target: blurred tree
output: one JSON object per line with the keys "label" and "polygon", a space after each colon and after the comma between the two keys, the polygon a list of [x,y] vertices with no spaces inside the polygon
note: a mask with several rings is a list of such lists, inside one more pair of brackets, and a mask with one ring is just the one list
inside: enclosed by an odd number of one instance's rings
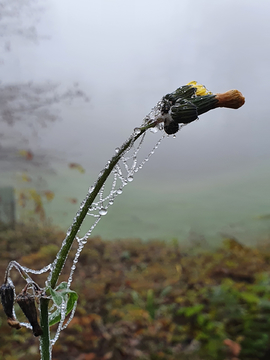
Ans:
{"label": "blurred tree", "polygon": [[[68,88],[49,80],[43,83],[29,82],[0,82],[0,165],[1,173],[8,176],[1,176],[0,185],[12,185],[16,188],[17,204],[21,218],[23,210],[29,219],[35,216],[42,221],[46,219],[43,203],[53,200],[54,194],[48,187],[44,175],[53,172],[51,164],[56,158],[55,154],[48,155],[44,150],[38,149],[34,145],[39,138],[40,130],[55,121],[61,118],[60,109],[75,100],[88,101],[88,97],[79,87],[76,82]],[[23,44],[31,42],[35,45],[41,40],[50,39],[39,32],[37,26],[46,9],[46,0],[0,0],[0,61],[1,69],[5,71],[9,61],[12,57],[14,52]]]}
{"label": "blurred tree", "polygon": [[[70,88],[66,89],[53,82],[48,81],[44,83],[35,83],[31,82],[23,83],[0,83],[0,156],[1,168],[4,170],[13,169],[20,170],[25,169],[25,162],[29,166],[37,165],[41,166],[47,163],[45,154],[35,154],[34,161],[28,162],[33,159],[18,157],[18,150],[26,148],[29,149],[29,145],[28,141],[30,136],[37,135],[41,128],[60,118],[59,107],[71,102],[75,99],[80,99],[84,101],[89,100],[86,94],[80,90],[78,84],[74,83]],[[40,40],[49,37],[39,34],[36,26],[46,8],[46,0],[0,0],[0,49],[2,49],[0,63],[4,69],[5,63],[5,55],[15,49],[18,42],[29,41],[36,43]]]}

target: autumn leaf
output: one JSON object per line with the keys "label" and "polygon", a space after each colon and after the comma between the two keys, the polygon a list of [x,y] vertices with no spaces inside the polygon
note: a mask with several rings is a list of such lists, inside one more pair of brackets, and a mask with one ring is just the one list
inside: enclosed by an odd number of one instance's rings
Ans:
{"label": "autumn leaf", "polygon": [[78,199],[74,198],[67,198],[67,202],[68,201],[72,204],[76,204],[78,201]]}
{"label": "autumn leaf", "polygon": [[28,199],[27,195],[23,192],[20,192],[19,195],[18,200],[18,204],[22,207],[24,208],[26,205],[26,203]]}
{"label": "autumn leaf", "polygon": [[79,172],[84,173],[85,173],[85,170],[80,164],[76,163],[70,163],[69,166],[69,168],[78,170]]}
{"label": "autumn leaf", "polygon": [[238,356],[241,350],[241,348],[240,344],[239,344],[235,342],[230,339],[225,339],[223,342],[228,348],[231,354],[231,355],[236,356]]}
{"label": "autumn leaf", "polygon": [[29,193],[31,197],[34,202],[35,206],[35,208],[34,210],[36,214],[39,214],[41,220],[44,220],[45,218],[45,212],[43,206],[42,200],[40,194],[39,195],[35,189],[31,189],[30,188]]}
{"label": "autumn leaf", "polygon": [[27,150],[19,150],[19,154],[23,157],[28,160],[32,160],[33,158],[33,153],[31,151]]}
{"label": "autumn leaf", "polygon": [[52,191],[49,190],[45,191],[43,193],[46,198],[48,201],[52,201],[54,199],[55,195],[56,194]]}
{"label": "autumn leaf", "polygon": [[22,173],[21,178],[24,182],[31,182],[32,181],[31,177],[26,174],[27,173]]}

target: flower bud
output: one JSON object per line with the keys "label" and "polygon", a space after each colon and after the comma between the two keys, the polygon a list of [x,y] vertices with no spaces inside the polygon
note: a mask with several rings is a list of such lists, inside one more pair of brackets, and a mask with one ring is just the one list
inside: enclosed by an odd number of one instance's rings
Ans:
{"label": "flower bud", "polygon": [[177,131],[178,133],[179,128],[179,124],[175,121],[170,121],[167,119],[166,121],[165,119],[164,126],[164,130],[168,135],[175,134]]}
{"label": "flower bud", "polygon": [[192,102],[188,101],[185,99],[178,99],[175,104],[171,107],[170,112],[172,119],[178,123],[182,123],[186,124],[191,122],[197,119],[198,117],[198,113],[197,108]]}
{"label": "flower bud", "polygon": [[8,318],[13,318],[13,314],[14,296],[14,291],[13,287],[9,284],[3,284],[0,289],[1,297],[1,302],[5,313]]}
{"label": "flower bud", "polygon": [[35,300],[34,296],[29,294],[30,293],[23,292],[17,296],[17,302],[19,305],[24,314],[27,318],[32,327],[34,336],[38,336],[42,335],[42,330],[38,322],[37,316],[37,312],[35,304]]}
{"label": "flower bud", "polygon": [[9,284],[3,284],[0,289],[1,298],[1,302],[5,313],[8,318],[8,324],[12,327],[17,329],[21,329],[20,323],[15,319],[13,315],[14,297],[14,291],[13,287]]}
{"label": "flower bud", "polygon": [[201,96],[197,96],[189,100],[197,107],[198,116],[202,114],[218,107],[218,100],[216,97],[216,95],[205,95]]}
{"label": "flower bud", "polygon": [[194,87],[190,85],[185,85],[177,89],[173,92],[164,96],[164,99],[170,101],[173,106],[177,100],[180,99],[187,99],[192,98],[195,94],[197,89]]}

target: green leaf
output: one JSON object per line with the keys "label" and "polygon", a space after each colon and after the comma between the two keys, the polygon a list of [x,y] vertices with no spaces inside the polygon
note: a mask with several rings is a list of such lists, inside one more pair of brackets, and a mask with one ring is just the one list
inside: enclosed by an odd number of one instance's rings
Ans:
{"label": "green leaf", "polygon": [[258,304],[259,307],[265,309],[265,310],[269,310],[270,308],[270,301],[266,299],[261,299]]}
{"label": "green leaf", "polygon": [[155,317],[155,312],[154,297],[154,293],[152,289],[150,289],[147,291],[146,308],[146,309],[153,320]]}
{"label": "green leaf", "polygon": [[51,294],[53,302],[56,304],[57,308],[53,313],[49,315],[49,326],[51,326],[55,324],[61,320],[61,312],[59,308],[61,306],[62,302],[66,302],[67,300],[66,316],[71,312],[76,304],[78,298],[78,294],[76,292],[69,289],[66,282],[62,282],[62,283],[58,285],[56,289],[49,288],[49,290]]}
{"label": "green leaf", "polygon": [[58,292],[53,289],[49,288],[51,289],[49,289],[52,297],[53,302],[58,306],[61,306],[62,301],[62,297]]}
{"label": "green leaf", "polygon": [[183,314],[187,317],[190,317],[201,312],[203,310],[204,306],[203,304],[199,304],[194,306],[189,307],[185,307],[177,311],[178,314]]}
{"label": "green leaf", "polygon": [[241,298],[248,303],[259,303],[260,299],[258,296],[252,293],[248,292],[242,292],[240,295]]}

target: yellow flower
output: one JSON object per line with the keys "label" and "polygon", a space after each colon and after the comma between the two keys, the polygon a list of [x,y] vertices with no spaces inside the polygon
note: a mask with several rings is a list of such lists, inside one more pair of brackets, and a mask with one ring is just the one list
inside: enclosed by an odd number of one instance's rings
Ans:
{"label": "yellow flower", "polygon": [[192,87],[196,88],[196,95],[199,96],[212,95],[212,92],[208,91],[204,85],[199,84],[195,81],[192,81],[187,84],[187,85],[191,85]]}

